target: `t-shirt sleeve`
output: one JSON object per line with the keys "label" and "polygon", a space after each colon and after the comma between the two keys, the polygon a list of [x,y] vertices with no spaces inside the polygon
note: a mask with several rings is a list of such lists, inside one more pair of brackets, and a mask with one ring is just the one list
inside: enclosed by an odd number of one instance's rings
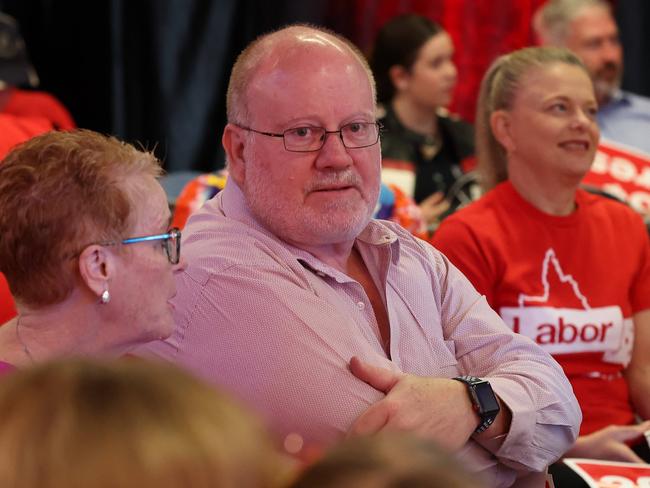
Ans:
{"label": "t-shirt sleeve", "polygon": [[493,289],[496,278],[495,267],[488,258],[485,251],[487,243],[481,241],[478,235],[463,222],[454,218],[444,220],[434,234],[431,242],[435,248],[441,252],[466,276],[480,294],[485,295],[488,303],[493,303]]}

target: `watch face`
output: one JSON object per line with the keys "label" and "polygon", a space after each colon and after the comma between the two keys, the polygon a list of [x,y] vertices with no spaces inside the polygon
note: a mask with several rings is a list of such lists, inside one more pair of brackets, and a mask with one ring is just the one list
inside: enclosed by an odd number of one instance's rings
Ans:
{"label": "watch face", "polygon": [[477,399],[482,411],[481,413],[491,413],[499,411],[499,406],[498,401],[491,387],[488,382],[483,382],[475,385],[474,390]]}

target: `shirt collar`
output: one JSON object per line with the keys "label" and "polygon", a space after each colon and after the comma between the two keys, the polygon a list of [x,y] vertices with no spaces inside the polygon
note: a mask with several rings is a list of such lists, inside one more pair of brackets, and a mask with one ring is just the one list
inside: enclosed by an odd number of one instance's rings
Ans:
{"label": "shirt collar", "polygon": [[603,109],[611,106],[626,105],[631,102],[628,96],[624,91],[620,89],[616,89],[612,94],[611,98],[610,98],[609,102],[602,107]]}

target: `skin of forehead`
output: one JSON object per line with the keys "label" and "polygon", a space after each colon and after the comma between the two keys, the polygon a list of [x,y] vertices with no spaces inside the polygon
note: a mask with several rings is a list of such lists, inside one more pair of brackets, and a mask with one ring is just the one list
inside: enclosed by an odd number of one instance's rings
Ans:
{"label": "skin of forehead", "polygon": [[[165,194],[163,189],[158,181],[153,177],[145,177],[133,182],[134,199],[136,220],[134,223],[136,227],[151,226],[151,229],[143,229],[147,231],[153,232],[166,227],[170,219],[170,213]],[[142,229],[135,229],[139,231]]]}
{"label": "skin of forehead", "polygon": [[[541,77],[548,73],[551,78],[565,75],[575,77],[583,76],[586,81],[588,81],[591,88],[589,95],[593,97],[593,88],[590,77],[581,67],[559,61],[555,61],[539,66],[531,67],[522,77],[522,82],[515,95],[515,99],[519,98],[524,95],[536,100],[543,100],[547,94],[547,87],[540,87],[537,83]],[[557,86],[563,86],[560,82]]]}
{"label": "skin of forehead", "polygon": [[616,23],[610,11],[606,7],[597,5],[588,5],[590,6],[585,6],[578,10],[574,16],[570,19],[565,37],[566,40],[573,40],[573,38],[582,38],[586,33],[591,24],[595,17],[599,21],[603,18],[610,20],[616,27]]}
{"label": "skin of forehead", "polygon": [[267,40],[260,45],[261,49],[276,56],[280,51],[280,58],[287,58],[287,50],[296,51],[294,50],[306,51],[311,49],[315,50],[319,48],[348,55],[356,58],[356,56],[350,48],[338,39],[325,32],[320,31],[306,27],[302,27],[296,26],[285,29],[269,36]]}
{"label": "skin of forehead", "polygon": [[356,53],[351,50],[348,46],[329,34],[312,29],[301,27],[292,27],[273,35],[258,47],[264,53],[264,57],[252,76],[250,86],[257,88],[271,77],[288,75],[292,79],[298,70],[325,72],[333,68],[340,72],[345,71],[351,72],[355,69],[365,72],[364,68]]}

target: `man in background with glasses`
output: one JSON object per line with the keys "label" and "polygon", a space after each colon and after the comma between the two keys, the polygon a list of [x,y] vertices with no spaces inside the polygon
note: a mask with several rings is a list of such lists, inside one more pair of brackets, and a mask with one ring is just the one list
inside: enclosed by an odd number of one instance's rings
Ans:
{"label": "man in background with glasses", "polygon": [[241,54],[233,69],[228,90],[228,124],[223,135],[230,176],[225,189],[189,219],[183,248],[189,267],[178,276],[175,309],[176,331],[169,340],[147,347],[148,352],[174,361],[236,394],[263,415],[288,452],[304,457],[341,439],[347,432],[362,434],[387,429],[409,430],[434,439],[464,457],[473,470],[487,473],[494,486],[509,486],[517,475],[543,470],[569,447],[577,434],[580,415],[572,390],[558,365],[532,342],[511,332],[445,257],[395,224],[371,219],[380,188],[379,127],[375,119],[374,80],[362,55],[347,41],[326,31],[295,25],[258,39]]}

